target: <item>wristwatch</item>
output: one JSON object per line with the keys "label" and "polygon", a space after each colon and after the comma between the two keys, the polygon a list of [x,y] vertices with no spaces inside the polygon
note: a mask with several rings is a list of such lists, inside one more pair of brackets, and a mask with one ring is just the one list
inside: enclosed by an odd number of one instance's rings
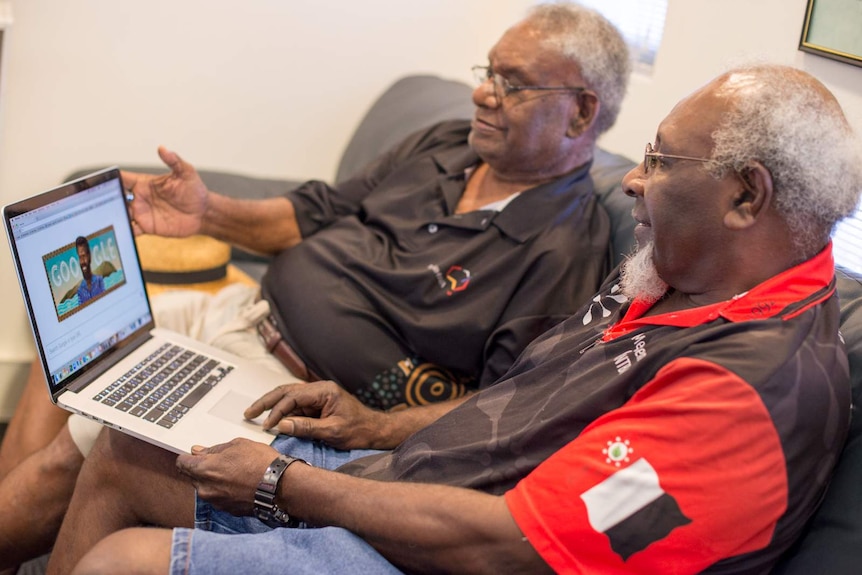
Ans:
{"label": "wristwatch", "polygon": [[257,518],[271,527],[295,527],[299,526],[299,521],[290,517],[288,513],[274,504],[280,480],[286,469],[295,462],[299,462],[309,465],[305,460],[284,455],[279,455],[268,467],[257,487],[254,498],[254,513]]}

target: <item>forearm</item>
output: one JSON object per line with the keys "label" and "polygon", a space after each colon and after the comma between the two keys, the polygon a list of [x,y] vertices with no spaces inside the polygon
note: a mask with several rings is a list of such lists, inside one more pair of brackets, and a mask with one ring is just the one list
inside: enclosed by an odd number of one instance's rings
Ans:
{"label": "forearm", "polygon": [[457,407],[467,400],[473,394],[469,394],[463,397],[447,401],[424,406],[397,408],[387,412],[384,424],[378,434],[378,440],[373,447],[377,449],[393,449],[399,445],[412,434],[427,426]]}
{"label": "forearm", "polygon": [[291,465],[280,485],[280,501],[291,514],[313,525],[343,527],[362,537],[393,563],[412,572],[505,573],[538,573],[550,571],[523,536],[509,513],[503,498],[465,489],[446,486],[372,481],[300,465]]}
{"label": "forearm", "polygon": [[287,199],[282,197],[259,200],[241,200],[211,192],[207,196],[207,207],[201,223],[201,233],[254,252],[271,255],[276,254],[300,242],[301,236],[292,203]]}

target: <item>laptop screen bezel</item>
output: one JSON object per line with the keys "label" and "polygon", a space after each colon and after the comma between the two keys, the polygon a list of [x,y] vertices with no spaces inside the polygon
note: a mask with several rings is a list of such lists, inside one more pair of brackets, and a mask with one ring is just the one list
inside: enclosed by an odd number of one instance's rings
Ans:
{"label": "laptop screen bezel", "polygon": [[[144,291],[146,306],[150,310],[149,321],[145,321],[126,338],[119,340],[101,354],[99,360],[84,365],[64,379],[56,383],[52,380],[48,359],[41,343],[39,328],[30,296],[12,229],[12,220],[17,217],[88,190],[115,179],[121,181],[117,193],[124,197],[125,192],[119,167],[114,166],[89,174],[28,198],[9,204],[3,208],[5,228],[21,290],[37,353],[52,400],[56,403],[59,395],[70,387],[79,388],[82,381],[89,381],[125,356],[140,344],[141,339],[149,338],[149,332],[155,327],[152,317],[152,309],[148,294]],[[136,266],[138,275],[143,276],[136,245],[132,241],[132,248],[135,252],[132,261],[125,262],[125,266]],[[130,215],[127,209],[125,222],[121,222],[133,234]]]}

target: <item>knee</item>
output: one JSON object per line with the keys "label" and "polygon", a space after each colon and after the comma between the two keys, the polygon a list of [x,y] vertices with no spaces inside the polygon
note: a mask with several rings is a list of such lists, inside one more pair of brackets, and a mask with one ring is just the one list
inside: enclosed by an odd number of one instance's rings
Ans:
{"label": "knee", "polygon": [[134,572],[139,575],[167,573],[170,565],[170,531],[141,528],[134,528],[113,533],[94,546],[79,562],[72,572],[72,575],[112,575],[120,571]]}
{"label": "knee", "polygon": [[67,426],[64,426],[53,440],[42,450],[42,454],[38,461],[43,472],[63,473],[66,472],[77,473],[80,469],[84,461],[84,457],[70,435]]}
{"label": "knee", "polygon": [[70,469],[75,468],[79,473],[75,489],[89,497],[107,497],[113,493],[121,493],[125,486],[130,475],[128,457],[134,457],[132,453],[123,449],[124,434],[103,428],[84,457],[67,431],[64,437],[59,437],[52,447],[56,449],[57,459],[53,464],[52,469],[57,470],[60,465],[67,465]]}
{"label": "knee", "polygon": [[125,530],[110,535],[97,544],[83,557],[72,571],[73,575],[107,575],[116,573],[120,565],[128,564],[128,556],[122,556],[124,551],[134,552],[134,530]]}
{"label": "knee", "polygon": [[73,575],[105,575],[116,573],[119,565],[128,564],[126,559],[120,555],[123,549],[129,545],[128,535],[127,531],[120,531],[107,537],[96,545],[83,557],[72,571]]}
{"label": "knee", "polygon": [[175,455],[162,449],[123,433],[109,428],[104,428],[97,438],[84,463],[78,489],[83,485],[103,491],[109,489],[119,492],[127,491],[133,483],[128,480],[143,473],[155,473],[155,470],[167,466],[174,471]]}
{"label": "knee", "polygon": [[86,465],[90,475],[94,474],[99,477],[100,483],[106,481],[111,484],[112,475],[123,479],[127,478],[128,466],[130,460],[134,461],[137,441],[125,434],[105,427],[98,436],[86,457]]}

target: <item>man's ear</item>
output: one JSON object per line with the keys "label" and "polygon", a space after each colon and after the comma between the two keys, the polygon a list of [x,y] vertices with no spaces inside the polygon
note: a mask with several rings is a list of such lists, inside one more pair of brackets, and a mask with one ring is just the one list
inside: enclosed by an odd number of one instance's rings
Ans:
{"label": "man's ear", "polygon": [[763,164],[757,161],[751,161],[737,174],[742,184],[737,190],[733,198],[733,205],[726,215],[725,224],[732,229],[741,229],[749,227],[754,224],[759,217],[767,212],[772,203],[774,190],[771,173]]}
{"label": "man's ear", "polygon": [[575,109],[567,130],[566,135],[573,138],[578,137],[588,131],[595,121],[599,112],[601,105],[596,94],[592,91],[586,90],[576,95],[576,101],[577,105]]}

